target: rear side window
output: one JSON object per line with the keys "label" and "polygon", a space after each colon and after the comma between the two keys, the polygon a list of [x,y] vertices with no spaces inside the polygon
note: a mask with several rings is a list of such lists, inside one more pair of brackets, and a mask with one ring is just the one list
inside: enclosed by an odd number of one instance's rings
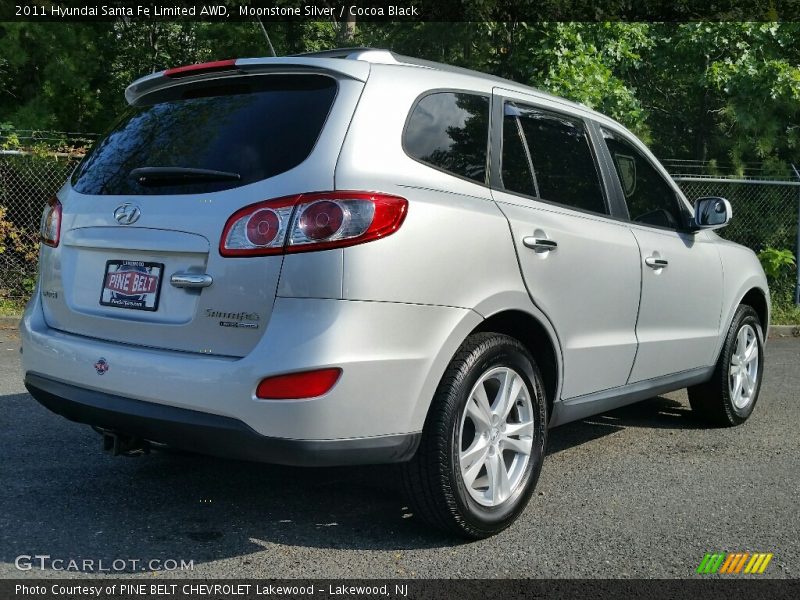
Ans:
{"label": "rear side window", "polygon": [[681,204],[674,190],[648,160],[631,144],[613,133],[603,130],[603,134],[624,194],[631,220],[645,224],[679,230],[683,224]]}
{"label": "rear side window", "polygon": [[406,153],[413,158],[448,173],[484,184],[486,179],[487,150],[489,127],[489,97],[480,95],[450,92],[436,92],[423,97],[415,106],[407,121],[403,142]]}
{"label": "rear side window", "polygon": [[[248,184],[280,174],[302,163],[311,152],[322,130],[335,98],[337,86],[333,78],[314,75],[271,75],[247,80],[234,80],[198,86],[181,86],[163,92],[148,104],[132,107],[98,144],[75,171],[72,182],[78,192],[86,194],[176,194],[213,192]],[[197,173],[187,178],[152,177],[142,184],[137,176],[131,174],[132,170],[152,167],[188,169],[222,172],[225,176]]]}
{"label": "rear side window", "polygon": [[506,190],[536,197],[538,193],[534,179],[529,153],[525,144],[519,120],[514,116],[507,115],[503,121],[503,133],[502,164],[501,173],[503,184]]}
{"label": "rear side window", "polygon": [[502,166],[503,185],[506,190],[529,195],[577,209],[606,214],[607,210],[596,164],[584,123],[580,120],[513,103],[507,103],[504,110]]}

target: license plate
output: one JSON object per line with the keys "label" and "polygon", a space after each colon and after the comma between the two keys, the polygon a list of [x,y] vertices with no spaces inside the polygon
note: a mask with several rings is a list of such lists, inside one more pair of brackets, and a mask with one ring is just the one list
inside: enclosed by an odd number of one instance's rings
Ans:
{"label": "license plate", "polygon": [[100,301],[100,305],[130,309],[150,311],[156,311],[158,306],[161,282],[164,266],[160,263],[124,260],[109,260],[106,264]]}

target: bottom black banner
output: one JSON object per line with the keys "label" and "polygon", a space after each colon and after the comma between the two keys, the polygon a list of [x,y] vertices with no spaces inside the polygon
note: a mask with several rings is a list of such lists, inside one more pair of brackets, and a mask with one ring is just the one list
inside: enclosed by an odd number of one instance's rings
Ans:
{"label": "bottom black banner", "polygon": [[89,579],[0,580],[0,598],[19,600],[25,599],[48,600],[98,599],[103,600],[265,600],[269,598],[336,600],[386,598],[394,600],[413,599],[482,599],[501,598],[505,600],[611,598],[618,600],[634,599],[659,600],[690,598],[707,600],[764,599],[800,599],[800,580],[715,579],[695,580],[380,580],[205,580],[160,579],[156,580],[121,579],[100,577]]}

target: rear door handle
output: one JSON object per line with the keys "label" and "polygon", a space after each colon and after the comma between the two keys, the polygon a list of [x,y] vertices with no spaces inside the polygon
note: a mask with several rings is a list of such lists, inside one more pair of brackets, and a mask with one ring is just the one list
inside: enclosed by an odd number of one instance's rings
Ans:
{"label": "rear door handle", "polygon": [[539,238],[531,236],[523,238],[523,244],[528,248],[538,251],[551,251],[557,249],[558,245],[556,241],[544,238]]}
{"label": "rear door handle", "polygon": [[668,260],[661,258],[651,256],[645,258],[645,264],[650,267],[654,269],[659,269],[664,268],[668,266]]}
{"label": "rear door handle", "polygon": [[208,287],[214,282],[211,276],[206,274],[188,273],[176,273],[171,276],[170,281],[172,286],[180,288],[203,288]]}

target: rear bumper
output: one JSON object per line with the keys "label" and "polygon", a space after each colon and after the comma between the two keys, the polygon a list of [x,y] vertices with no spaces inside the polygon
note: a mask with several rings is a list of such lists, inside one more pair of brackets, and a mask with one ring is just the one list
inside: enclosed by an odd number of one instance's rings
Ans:
{"label": "rear bumper", "polygon": [[[406,445],[422,430],[428,407],[444,369],[463,339],[481,320],[475,312],[459,308],[339,300],[278,298],[266,330],[257,347],[246,357],[234,358],[155,349],[74,335],[50,328],[45,320],[38,296],[34,295],[20,325],[23,372],[34,396],[51,410],[73,419],[182,447],[191,439],[191,450],[290,464],[345,464],[402,461]],[[298,400],[261,400],[255,395],[258,382],[266,376],[336,366],[344,372],[334,388],[320,397]],[[101,358],[105,361],[105,370],[95,368]],[[329,457],[311,457],[310,453],[329,453]],[[220,331],[220,335],[235,335],[236,331]],[[239,445],[247,445],[246,451],[236,451]],[[198,423],[198,435],[190,431]]]}
{"label": "rear bumper", "polygon": [[165,444],[176,448],[218,456],[297,466],[327,466],[403,462],[412,457],[419,443],[420,433],[339,440],[306,440],[277,438],[261,435],[243,422],[234,418],[128,398],[78,387],[29,372],[25,378],[26,388],[37,401],[50,410],[71,420]]}

